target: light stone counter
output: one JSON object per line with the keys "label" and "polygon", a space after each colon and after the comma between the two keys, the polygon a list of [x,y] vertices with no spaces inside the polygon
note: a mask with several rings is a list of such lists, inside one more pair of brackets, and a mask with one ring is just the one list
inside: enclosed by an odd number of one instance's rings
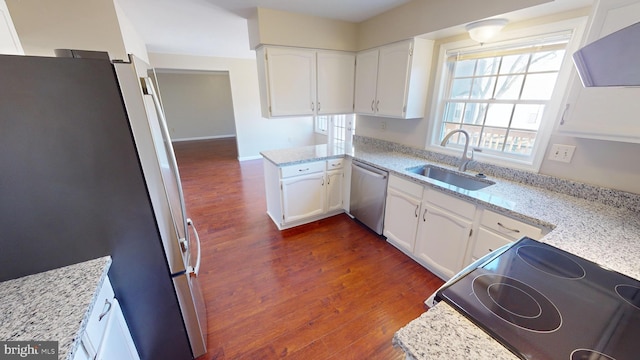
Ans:
{"label": "light stone counter", "polygon": [[6,281],[0,283],[0,341],[58,341],[59,349],[58,359],[69,359],[79,345],[78,338],[85,330],[91,310],[98,295],[97,291],[107,277],[107,273],[111,263],[111,258],[107,256],[73,265]]}
{"label": "light stone counter", "polygon": [[[539,240],[636,279],[640,278],[640,195],[623,192],[533,173],[473,162],[469,167],[468,174],[483,173],[496,184],[478,191],[470,191],[419,176],[405,169],[430,163],[454,170],[458,159],[453,157],[368,138],[359,138],[351,149],[345,149],[323,145],[302,148],[268,151],[262,153],[265,158],[279,166],[283,166],[309,161],[321,160],[328,157],[348,156],[423,184],[429,185],[455,196],[524,221],[551,229],[549,233]],[[516,359],[514,355],[483,331],[446,304],[440,303],[395,333],[394,344],[402,348],[410,359]]]}

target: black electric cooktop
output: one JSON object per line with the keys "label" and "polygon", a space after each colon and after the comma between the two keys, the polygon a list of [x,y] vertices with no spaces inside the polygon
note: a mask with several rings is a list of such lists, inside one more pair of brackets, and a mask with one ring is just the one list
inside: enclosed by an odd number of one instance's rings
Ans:
{"label": "black electric cooktop", "polygon": [[436,299],[447,302],[483,329],[519,357],[525,359],[601,360],[640,360],[640,281],[601,267],[594,263],[551,246],[525,237],[503,253],[485,263],[438,293]]}

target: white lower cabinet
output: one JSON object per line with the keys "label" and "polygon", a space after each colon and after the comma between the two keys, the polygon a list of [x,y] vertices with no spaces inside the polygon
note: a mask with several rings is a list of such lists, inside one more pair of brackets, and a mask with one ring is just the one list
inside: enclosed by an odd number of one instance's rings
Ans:
{"label": "white lower cabinet", "polygon": [[475,235],[470,244],[467,259],[465,259],[465,265],[469,264],[496,249],[502,246],[526,236],[537,240],[541,238],[545,232],[542,227],[534,226],[501,214],[488,210],[484,209],[482,213],[477,231],[475,231]]}
{"label": "white lower cabinet", "polygon": [[326,201],[326,206],[327,212],[338,211],[343,210],[344,176],[344,172],[341,168],[336,170],[327,170],[326,175],[327,182]]}
{"label": "white lower cabinet", "polygon": [[423,197],[422,212],[420,216],[418,232],[414,251],[414,255],[419,262],[441,278],[447,280],[462,269],[466,251],[472,231],[473,221],[475,214],[475,205],[457,198],[429,188],[424,193]]}
{"label": "white lower cabinet", "polygon": [[98,296],[93,309],[89,317],[85,332],[81,335],[79,347],[75,353],[73,359],[78,360],[92,359],[101,360],[136,360],[140,359],[131,336],[118,301],[114,296],[113,288],[107,278],[98,292]]}
{"label": "white lower cabinet", "polygon": [[409,255],[413,254],[418,225],[418,221],[421,209],[423,186],[400,178],[391,174],[389,179],[386,202],[383,236],[386,236],[388,241],[402,251]]}
{"label": "white lower cabinet", "polygon": [[293,222],[298,220],[315,216],[323,213],[325,206],[325,176],[324,171],[283,179],[281,183],[282,187],[283,219],[284,222]]}
{"label": "white lower cabinet", "polygon": [[471,263],[497,248],[526,236],[538,240],[547,232],[543,227],[532,225],[502,214],[479,207],[470,202],[435,189],[392,174],[389,178],[385,210],[384,231],[387,241],[399,249],[439,277],[447,280]]}
{"label": "white lower cabinet", "polygon": [[465,253],[471,233],[473,221],[463,218],[430,204],[424,204],[424,208],[421,217],[414,253],[418,261],[439,277],[443,279],[448,279],[462,269]]}
{"label": "white lower cabinet", "polygon": [[385,214],[384,234],[389,242],[421,264],[438,276],[446,280],[459,271],[463,265],[475,214],[475,205],[425,186],[391,175],[389,181]]}
{"label": "white lower cabinet", "polygon": [[289,166],[279,167],[264,158],[265,185],[267,204],[267,212],[280,230],[303,224],[337,214],[344,211],[344,196],[345,192],[344,169],[344,158],[298,164]]}

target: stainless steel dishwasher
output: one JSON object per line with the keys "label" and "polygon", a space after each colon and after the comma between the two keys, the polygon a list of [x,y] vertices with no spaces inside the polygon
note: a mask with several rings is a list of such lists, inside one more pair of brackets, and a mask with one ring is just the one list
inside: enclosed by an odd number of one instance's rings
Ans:
{"label": "stainless steel dishwasher", "polygon": [[388,172],[354,160],[352,163],[351,188],[350,203],[350,215],[380,235],[382,234],[388,176]]}

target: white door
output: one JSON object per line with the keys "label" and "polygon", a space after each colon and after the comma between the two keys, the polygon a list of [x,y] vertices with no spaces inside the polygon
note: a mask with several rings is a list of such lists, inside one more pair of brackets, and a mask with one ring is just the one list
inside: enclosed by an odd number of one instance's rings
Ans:
{"label": "white door", "polygon": [[414,251],[414,255],[429,269],[435,274],[446,281],[463,268],[462,267],[465,253],[471,233],[472,222],[448,212],[432,206],[427,203],[423,203],[418,233]]}
{"label": "white door", "polygon": [[387,194],[384,227],[384,233],[388,241],[406,253],[410,254],[413,253],[418,225],[421,201],[392,188],[389,188]]}
{"label": "white door", "polygon": [[327,171],[326,177],[327,181],[327,191],[326,195],[327,199],[327,212],[343,209],[343,198],[344,176],[344,172],[341,168],[340,170],[335,170]]}
{"label": "white door", "polygon": [[404,117],[406,110],[406,101],[411,55],[412,41],[405,41],[384,46],[380,48],[378,67],[377,92],[376,108],[378,115],[382,115],[396,117]]}
{"label": "white door", "polygon": [[285,48],[270,48],[266,49],[267,55],[268,89],[272,116],[313,115],[315,111],[316,87],[316,70],[315,51],[303,49]]}
{"label": "white door", "polygon": [[359,114],[375,114],[376,89],[378,68],[378,49],[359,52],[356,58],[355,83],[355,95],[354,99],[355,107],[355,112]]}
{"label": "white door", "polygon": [[355,57],[354,53],[323,51],[317,51],[317,100],[316,109],[318,114],[344,114],[353,113],[355,64]]}
{"label": "white door", "polygon": [[288,178],[282,180],[283,214],[285,223],[307,218],[324,213],[325,195],[325,180],[324,171],[316,173]]}

